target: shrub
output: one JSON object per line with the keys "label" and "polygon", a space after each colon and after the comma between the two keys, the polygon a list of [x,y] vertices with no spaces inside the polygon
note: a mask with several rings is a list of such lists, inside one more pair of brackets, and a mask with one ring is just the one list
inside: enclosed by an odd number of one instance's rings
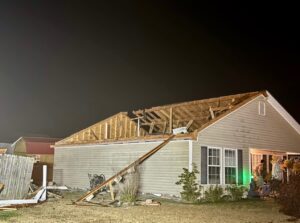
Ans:
{"label": "shrub", "polygon": [[293,161],[291,160],[285,160],[284,162],[284,166],[289,169],[293,168]]}
{"label": "shrub", "polygon": [[271,179],[269,183],[270,185],[271,192],[275,195],[279,193],[281,184],[282,184],[282,181],[277,179]]}
{"label": "shrub", "polygon": [[213,186],[212,184],[205,192],[204,194],[205,196],[204,195],[204,200],[208,202],[217,202],[222,200],[223,192],[224,192],[222,187],[218,185]]}
{"label": "shrub", "polygon": [[244,193],[246,190],[247,189],[243,186],[231,185],[226,187],[226,192],[227,190],[229,197],[230,195],[230,200],[235,201],[241,200],[243,197]]}
{"label": "shrub", "polygon": [[296,174],[300,174],[300,161],[296,162],[295,162],[293,166],[293,173]]}
{"label": "shrub", "polygon": [[286,214],[289,215],[300,218],[300,174],[296,174],[298,175],[292,175],[290,178],[289,183],[285,184],[281,186],[279,194],[278,201],[281,206],[281,211]]}
{"label": "shrub", "polygon": [[183,191],[179,193],[181,193],[181,195],[182,199],[189,202],[196,202],[200,195],[201,194],[199,189],[200,189],[199,185],[196,182],[196,174],[200,172],[197,170],[197,166],[193,163],[193,168],[191,172],[186,168],[183,168],[183,172],[179,177],[180,180],[176,182],[176,185],[182,185]]}
{"label": "shrub", "polygon": [[137,169],[135,172],[127,174],[124,178],[123,182],[121,183],[120,184],[119,192],[120,194],[120,199],[122,202],[126,202],[131,203],[136,201],[138,193],[139,187],[139,181],[140,183],[139,177],[139,173]]}

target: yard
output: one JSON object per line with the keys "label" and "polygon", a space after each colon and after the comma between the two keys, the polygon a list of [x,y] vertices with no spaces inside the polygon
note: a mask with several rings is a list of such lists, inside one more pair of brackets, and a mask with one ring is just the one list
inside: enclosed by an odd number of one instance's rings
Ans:
{"label": "yard", "polygon": [[212,222],[233,223],[237,222],[252,223],[264,223],[289,222],[293,219],[283,214],[278,212],[279,206],[271,200],[263,201],[246,201],[225,203],[193,205],[173,202],[165,200],[161,200],[162,206],[138,206],[114,208],[112,207],[90,206],[79,206],[71,205],[71,201],[79,197],[79,194],[73,193],[67,193],[63,199],[53,201],[49,201],[33,207],[23,208],[13,212],[0,212],[0,222],[18,222],[27,223],[41,222],[45,223],[60,222],[75,222],[120,223],[140,223],[145,222],[150,223],[155,222],[178,223],[207,222],[214,223]]}

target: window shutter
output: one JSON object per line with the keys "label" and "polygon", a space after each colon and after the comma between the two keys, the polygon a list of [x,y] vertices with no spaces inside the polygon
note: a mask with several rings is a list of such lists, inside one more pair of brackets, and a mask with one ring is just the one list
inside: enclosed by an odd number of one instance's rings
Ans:
{"label": "window shutter", "polygon": [[242,150],[238,150],[238,183],[239,185],[243,185],[243,152]]}
{"label": "window shutter", "polygon": [[207,149],[208,151],[207,147],[203,146],[201,148],[201,184],[207,184]]}

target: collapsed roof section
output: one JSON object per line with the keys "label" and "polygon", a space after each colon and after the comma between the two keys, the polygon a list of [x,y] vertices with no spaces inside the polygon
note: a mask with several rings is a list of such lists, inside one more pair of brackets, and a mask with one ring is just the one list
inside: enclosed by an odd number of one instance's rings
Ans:
{"label": "collapsed roof section", "polygon": [[147,133],[144,129],[138,128],[137,123],[130,119],[126,112],[121,112],[97,123],[70,136],[56,143],[55,145],[76,144],[83,144],[115,141],[118,140],[134,139],[139,137],[143,137],[147,135]]}
{"label": "collapsed roof section", "polygon": [[200,128],[205,124],[228,111],[232,109],[238,105],[242,102],[254,96],[258,96],[259,92],[252,92],[250,93],[240,94],[215,98],[200,100],[155,107],[149,109],[139,110],[133,112],[136,116],[140,118],[141,124],[142,127],[147,126],[148,134],[159,134],[172,133],[172,129],[182,127],[187,127],[188,131],[192,132]]}
{"label": "collapsed roof section", "polygon": [[183,127],[187,130],[188,133],[178,135],[174,138],[195,138],[196,133],[205,127],[209,125],[261,94],[266,95],[265,91],[261,92],[253,92],[213,98],[167,105],[138,110],[132,112],[134,117],[130,118],[126,112],[122,112],[108,118],[72,135],[56,143],[55,146],[78,144],[110,143],[115,142],[119,143],[125,141],[163,140],[173,133],[173,129]]}

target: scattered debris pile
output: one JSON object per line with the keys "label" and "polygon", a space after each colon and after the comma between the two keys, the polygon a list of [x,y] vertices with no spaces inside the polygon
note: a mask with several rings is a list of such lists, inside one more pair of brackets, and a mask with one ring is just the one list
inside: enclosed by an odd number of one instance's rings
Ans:
{"label": "scattered debris pile", "polygon": [[[16,210],[17,208],[30,206],[33,205],[46,201],[47,197],[59,198],[63,197],[55,193],[55,191],[60,190],[64,190],[69,189],[65,186],[47,185],[47,167],[45,164],[43,167],[43,184],[40,188],[32,184],[31,183],[29,187],[25,187],[27,188],[27,198],[25,199],[12,199],[0,200],[0,211]],[[5,188],[4,184],[1,183],[0,187]]]}
{"label": "scattered debris pile", "polygon": [[[172,135],[159,145],[145,154],[141,157],[108,179],[107,180],[103,174],[98,175],[96,174],[88,174],[91,190],[78,199],[74,204],[79,205],[92,205],[111,206],[115,207],[122,206],[135,205],[156,206],[160,205],[160,202],[150,199],[142,200],[138,200],[137,197],[139,186],[139,177],[138,166],[147,159],[163,147],[176,136]],[[24,168],[16,167],[18,172],[23,176],[19,178],[24,178],[24,174],[28,173],[29,176],[25,177],[26,181],[23,186],[22,191],[26,191],[25,197],[23,194],[21,199],[10,199],[0,200],[0,210],[2,211],[15,210],[20,207],[25,207],[37,204],[46,201],[47,198],[52,199],[61,199],[62,197],[60,190],[67,190],[67,186],[58,186],[51,184],[47,184],[47,166],[43,165],[43,180],[41,188],[35,185],[31,182],[31,177],[33,162],[33,160],[30,160],[28,165],[30,170],[29,172],[28,167],[24,173]],[[7,161],[2,159],[0,164],[4,165],[5,168],[1,168],[0,191],[4,191],[6,188],[5,183],[7,178],[3,177],[5,171],[2,171],[8,166],[13,169],[13,165],[7,165]],[[93,201],[91,201],[96,195],[102,195]],[[15,158],[18,160],[23,159],[32,159],[27,157],[19,158]],[[8,188],[10,188],[12,184],[8,183]],[[87,204],[82,204],[84,200]]]}

